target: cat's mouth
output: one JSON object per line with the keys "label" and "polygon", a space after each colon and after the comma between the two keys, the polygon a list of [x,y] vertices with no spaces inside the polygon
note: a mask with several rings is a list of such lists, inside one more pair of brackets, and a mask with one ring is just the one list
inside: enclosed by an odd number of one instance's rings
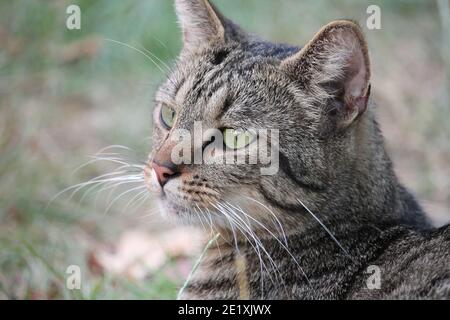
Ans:
{"label": "cat's mouth", "polygon": [[216,207],[220,200],[220,194],[216,191],[208,180],[196,174],[186,173],[170,180],[162,186],[156,176],[155,170],[147,166],[144,171],[145,182],[148,189],[157,199],[161,205],[161,210],[165,210],[164,214],[168,213],[176,215],[185,214],[189,212],[193,212],[207,210],[212,210]]}
{"label": "cat's mouth", "polygon": [[148,188],[155,197],[160,213],[162,217],[177,224],[194,225],[215,231],[237,233],[238,237],[245,236],[245,230],[252,233],[257,232],[278,232],[280,220],[254,189],[234,186],[217,185],[198,174],[186,172],[168,181],[162,186],[155,177],[154,169],[146,169],[145,174],[145,180]]}
{"label": "cat's mouth", "polygon": [[254,232],[262,227],[275,231],[279,224],[274,224],[278,219],[268,206],[264,202],[259,193],[254,189],[236,185],[224,185],[217,177],[214,181],[194,172],[185,172],[167,181],[162,185],[155,175],[157,175],[154,169],[147,167],[144,172],[147,187],[154,196],[162,217],[176,223],[195,225],[203,227],[208,226],[216,230],[236,230],[240,228],[246,228]]}

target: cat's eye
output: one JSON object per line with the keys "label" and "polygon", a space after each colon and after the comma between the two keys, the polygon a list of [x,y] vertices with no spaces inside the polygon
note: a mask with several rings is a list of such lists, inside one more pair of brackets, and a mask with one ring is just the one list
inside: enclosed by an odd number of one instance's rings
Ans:
{"label": "cat's eye", "polygon": [[246,130],[236,129],[227,128],[223,130],[223,139],[224,143],[228,148],[233,149],[239,149],[243,148],[247,146],[255,140],[256,136],[254,133],[249,130]]}
{"label": "cat's eye", "polygon": [[172,128],[174,124],[176,115],[175,111],[172,108],[165,104],[162,104],[160,115],[161,121],[164,126],[168,129]]}

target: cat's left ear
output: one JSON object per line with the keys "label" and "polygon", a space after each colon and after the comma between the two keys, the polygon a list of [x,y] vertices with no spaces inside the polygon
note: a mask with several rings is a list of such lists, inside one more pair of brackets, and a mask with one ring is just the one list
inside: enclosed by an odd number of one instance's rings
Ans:
{"label": "cat's left ear", "polygon": [[213,42],[225,42],[227,38],[230,34],[239,34],[240,32],[239,28],[230,21],[225,18],[208,0],[176,0],[175,2],[176,12],[182,29],[184,49],[189,51],[194,50],[206,44]]}
{"label": "cat's left ear", "polygon": [[291,76],[294,81],[320,104],[326,104],[337,117],[337,125],[342,128],[348,126],[366,110],[370,92],[370,63],[367,45],[360,27],[352,21],[343,20],[330,23],[321,29],[308,44],[296,53],[282,61],[281,68]]}

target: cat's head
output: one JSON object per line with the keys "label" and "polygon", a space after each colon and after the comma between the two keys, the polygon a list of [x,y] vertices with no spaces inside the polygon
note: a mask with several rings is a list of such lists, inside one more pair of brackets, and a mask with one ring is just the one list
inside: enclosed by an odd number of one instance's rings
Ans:
{"label": "cat's head", "polygon": [[[302,207],[300,201],[319,209],[329,201],[330,192],[341,193],[352,181],[354,162],[365,161],[358,156],[365,141],[364,133],[373,121],[366,111],[368,105],[370,69],[366,43],[359,27],[351,21],[336,21],[324,26],[303,48],[266,42],[246,33],[226,18],[207,0],[176,0],[176,9],[183,35],[183,48],[176,66],[157,92],[154,113],[153,147],[146,172],[148,186],[157,193],[163,214],[181,221],[208,222],[226,228],[232,221],[244,228],[248,223],[254,226],[267,225],[277,219],[296,224],[302,217],[294,212]],[[272,164],[226,163],[222,161],[227,154],[259,153],[263,131],[269,136],[265,141],[270,150],[275,153]],[[275,169],[269,174],[263,174],[261,169],[272,165]],[[203,136],[195,133],[195,123],[202,126]],[[201,161],[194,164],[194,153],[200,154]],[[179,161],[179,155],[191,160]],[[224,133],[223,137],[214,135],[215,132]],[[240,140],[232,135],[245,138]]]}

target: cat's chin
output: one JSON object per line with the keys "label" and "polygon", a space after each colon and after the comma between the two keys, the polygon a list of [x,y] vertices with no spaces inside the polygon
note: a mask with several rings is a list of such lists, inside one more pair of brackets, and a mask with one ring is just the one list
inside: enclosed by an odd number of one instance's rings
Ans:
{"label": "cat's chin", "polygon": [[186,206],[179,204],[167,199],[168,198],[164,196],[160,196],[157,202],[158,204],[158,209],[162,218],[166,220],[171,223],[179,225],[186,225],[190,226],[203,227],[208,226],[208,228],[212,225],[216,227],[226,227],[226,223],[217,214],[214,210],[204,208],[200,208],[196,206]]}
{"label": "cat's chin", "polygon": [[160,213],[163,218],[169,221],[177,224],[190,225],[197,224],[198,219],[194,212],[196,212],[191,208],[185,207],[167,199],[163,194],[158,200],[158,208]]}

